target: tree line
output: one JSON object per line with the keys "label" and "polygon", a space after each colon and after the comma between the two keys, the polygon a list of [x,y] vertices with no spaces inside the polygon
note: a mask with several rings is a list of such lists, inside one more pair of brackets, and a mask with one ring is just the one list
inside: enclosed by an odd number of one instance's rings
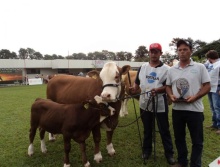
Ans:
{"label": "tree line", "polygon": [[[117,52],[115,53],[107,50],[103,50],[100,52],[97,51],[88,53],[87,55],[84,53],[74,53],[71,55],[64,56],[55,54],[49,55],[47,54],[43,55],[39,52],[31,48],[20,48],[17,55],[15,52],[12,52],[7,49],[4,49],[0,50],[0,59],[29,59],[44,60],[65,59],[86,60],[103,60],[124,61],[134,61],[138,62],[147,61],[149,60],[148,52],[149,52],[146,46],[139,46],[134,55],[132,53],[124,51]],[[196,61],[203,61],[204,58],[205,60],[205,54],[210,50],[216,50],[220,55],[220,39],[212,41],[213,42],[208,43],[204,41],[198,40],[194,40],[190,37],[186,39],[192,43],[193,51],[192,58]],[[169,44],[170,48],[175,51],[174,54],[172,54],[168,52],[164,53],[161,57],[164,62],[168,62],[176,58],[178,59],[176,52],[176,45],[177,41],[182,38],[173,38]]]}

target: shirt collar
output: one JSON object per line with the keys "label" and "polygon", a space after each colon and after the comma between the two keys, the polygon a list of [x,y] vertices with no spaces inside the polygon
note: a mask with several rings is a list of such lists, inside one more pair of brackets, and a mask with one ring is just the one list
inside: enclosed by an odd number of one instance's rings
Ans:
{"label": "shirt collar", "polygon": [[[185,67],[192,66],[193,66],[195,62],[190,58],[190,63]],[[179,63],[175,65],[174,68],[181,69],[181,67],[179,65],[180,62],[177,62]]]}

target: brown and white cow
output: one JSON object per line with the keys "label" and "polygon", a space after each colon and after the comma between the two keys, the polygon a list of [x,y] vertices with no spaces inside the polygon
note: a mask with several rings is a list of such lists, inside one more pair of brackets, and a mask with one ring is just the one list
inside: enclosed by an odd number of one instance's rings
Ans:
{"label": "brown and white cow", "polygon": [[100,150],[100,146],[101,136],[100,127],[106,127],[107,143],[106,147],[109,155],[115,155],[115,149],[113,148],[112,139],[115,128],[117,127],[119,114],[121,106],[121,100],[116,100],[121,98],[124,94],[124,90],[123,85],[121,81],[121,76],[125,74],[130,70],[130,66],[126,65],[121,68],[117,66],[116,62],[106,62],[100,72],[96,71],[90,71],[87,75],[91,77],[86,77],[63,75],[59,75],[51,79],[47,86],[47,98],[59,103],[63,103],[67,104],[74,103],[79,103],[88,99],[92,99],[95,95],[101,95],[103,101],[107,101],[109,105],[115,109],[115,114],[102,122],[99,127],[92,128],[93,139],[95,144],[95,148],[94,153],[95,154],[94,158],[97,162],[101,160],[102,156]]}
{"label": "brown and white cow", "polygon": [[95,95],[95,100],[88,102],[87,107],[83,104],[60,104],[46,99],[42,99],[38,98],[32,105],[31,110],[31,119],[30,123],[31,125],[29,137],[30,141],[30,144],[28,148],[28,155],[32,156],[34,152],[33,142],[36,134],[36,130],[40,128],[41,150],[45,154],[47,151],[44,139],[45,131],[58,134],[63,134],[65,155],[64,162],[64,167],[69,167],[70,165],[69,157],[69,153],[71,149],[71,139],[72,139],[79,143],[82,155],[82,162],[85,167],[89,167],[91,165],[87,159],[86,154],[86,146],[85,141],[89,136],[93,128],[97,126],[107,117],[114,114],[114,109],[105,102],[102,102],[101,97]]}
{"label": "brown and white cow", "polygon": [[[122,79],[125,85],[125,98],[122,103],[121,109],[120,112],[120,117],[124,117],[124,116],[128,115],[128,107],[127,105],[129,98],[126,98],[127,97],[132,96],[136,99],[139,100],[139,96],[130,94],[129,87],[132,87],[134,83],[137,73],[137,71],[130,70],[129,73],[128,75],[128,73],[124,75],[123,75]],[[138,94],[142,93],[141,92],[140,88],[137,93]]]}

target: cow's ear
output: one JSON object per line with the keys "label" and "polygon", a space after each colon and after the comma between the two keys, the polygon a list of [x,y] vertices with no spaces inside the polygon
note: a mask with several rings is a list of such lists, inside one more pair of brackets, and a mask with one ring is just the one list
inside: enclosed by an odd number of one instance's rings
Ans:
{"label": "cow's ear", "polygon": [[131,68],[131,66],[130,65],[126,65],[122,67],[121,70],[121,74],[124,75],[128,73],[128,72]]}
{"label": "cow's ear", "polygon": [[87,76],[92,78],[96,79],[100,76],[99,75],[100,72],[96,70],[91,70],[93,71],[89,71],[87,74]]}

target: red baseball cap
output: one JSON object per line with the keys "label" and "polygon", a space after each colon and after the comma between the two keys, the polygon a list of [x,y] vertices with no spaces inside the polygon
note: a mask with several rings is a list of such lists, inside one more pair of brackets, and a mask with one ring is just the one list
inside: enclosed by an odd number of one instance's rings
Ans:
{"label": "red baseball cap", "polygon": [[158,43],[152,43],[149,48],[149,50],[155,50],[153,49],[157,50],[162,51],[162,48],[160,44]]}

